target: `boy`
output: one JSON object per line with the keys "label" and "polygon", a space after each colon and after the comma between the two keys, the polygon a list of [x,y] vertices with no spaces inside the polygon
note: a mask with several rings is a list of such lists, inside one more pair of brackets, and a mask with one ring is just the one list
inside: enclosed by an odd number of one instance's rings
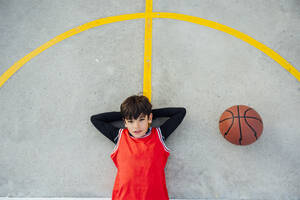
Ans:
{"label": "boy", "polygon": [[[153,109],[151,104],[146,96],[133,95],[129,97],[121,104],[120,108],[121,112],[109,112],[91,116],[91,121],[95,127],[109,139],[116,144],[113,151],[110,156],[118,170],[112,194],[112,200],[168,200],[169,198],[166,185],[164,169],[169,155],[169,150],[164,142],[171,133],[179,126],[186,114],[186,109],[181,107],[175,108],[171,108]],[[159,127],[151,127],[152,120],[158,117],[171,117],[164,124]],[[115,127],[108,122],[123,120],[125,129]]]}

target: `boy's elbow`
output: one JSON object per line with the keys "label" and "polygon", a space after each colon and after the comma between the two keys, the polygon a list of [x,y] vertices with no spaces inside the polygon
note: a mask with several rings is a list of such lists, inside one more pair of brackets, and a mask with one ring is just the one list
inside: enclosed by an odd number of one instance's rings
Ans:
{"label": "boy's elbow", "polygon": [[94,121],[94,115],[90,117],[90,120],[92,124]]}
{"label": "boy's elbow", "polygon": [[186,112],[186,110],[183,106],[182,108],[182,112],[185,116]]}
{"label": "boy's elbow", "polygon": [[186,114],[186,109],[184,108],[182,108],[182,117],[184,118]]}

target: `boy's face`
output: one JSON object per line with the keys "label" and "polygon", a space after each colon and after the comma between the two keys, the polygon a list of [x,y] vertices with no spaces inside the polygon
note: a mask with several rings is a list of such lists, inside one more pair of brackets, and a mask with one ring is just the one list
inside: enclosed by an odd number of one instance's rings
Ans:
{"label": "boy's face", "polygon": [[136,121],[136,119],[125,119],[125,126],[133,136],[137,138],[141,137],[145,135],[149,127],[149,123],[150,125],[152,122],[152,113],[150,113],[149,119],[147,115],[144,115],[142,112]]}

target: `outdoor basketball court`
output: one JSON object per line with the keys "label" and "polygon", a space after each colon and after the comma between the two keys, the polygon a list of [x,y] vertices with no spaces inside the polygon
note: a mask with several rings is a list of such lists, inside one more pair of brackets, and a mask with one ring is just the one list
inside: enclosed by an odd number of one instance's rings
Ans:
{"label": "outdoor basketball court", "polygon": [[[255,0],[239,1],[231,0],[225,1],[193,0],[189,1],[161,0],[153,1],[122,0],[114,1],[96,0],[34,1],[0,0],[0,107],[0,199],[13,198],[31,199],[37,197],[42,199],[55,198],[84,198],[110,199],[117,170],[109,156],[115,145],[97,131],[90,122],[90,116],[97,113],[119,111],[119,106],[126,97],[142,92],[151,99],[153,108],[174,107],[185,107],[187,112],[183,122],[167,140],[166,144],[171,151],[165,170],[168,192],[171,199],[269,199],[300,199],[300,82],[300,2],[296,0],[263,1]],[[242,146],[233,144],[224,139],[219,130],[219,119],[224,110],[235,105],[246,105],[255,109],[263,120],[263,132],[257,141],[250,145]],[[154,120],[153,126],[158,126],[167,119]]]}

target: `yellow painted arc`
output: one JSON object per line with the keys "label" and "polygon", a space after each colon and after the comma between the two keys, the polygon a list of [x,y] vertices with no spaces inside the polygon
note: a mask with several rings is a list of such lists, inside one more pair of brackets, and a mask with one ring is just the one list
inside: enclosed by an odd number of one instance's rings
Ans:
{"label": "yellow painted arc", "polygon": [[[151,18],[167,18],[181,20],[190,22],[202,25],[222,31],[232,35],[244,41],[257,48],[273,59],[277,62],[288,71],[300,82],[300,72],[295,69],[294,67],[278,54],[268,47],[245,34],[229,27],[215,22],[197,17],[182,14],[172,13],[156,12],[151,13]],[[124,15],[101,18],[91,22],[79,26],[61,34],[37,48],[15,63],[4,73],[0,77],[0,87],[18,70],[26,63],[33,58],[45,50],[67,38],[91,28],[111,23],[116,22],[135,19],[141,18],[145,18],[145,13],[137,13],[133,14],[128,14]],[[151,98],[151,86],[150,91],[146,91],[146,95],[150,93]],[[151,65],[151,56],[149,61]]]}
{"label": "yellow painted arc", "polygon": [[7,71],[0,76],[0,87],[18,70],[25,64],[30,60],[45,50],[58,43],[65,39],[84,31],[88,30],[88,29],[92,28],[106,24],[122,21],[136,19],[141,18],[145,18],[145,13],[136,13],[132,14],[128,14],[122,15],[103,18],[98,19],[79,26],[74,28],[59,35],[47,42],[28,54],[24,57],[18,61],[13,64]]}
{"label": "yellow painted arc", "polygon": [[260,50],[270,57],[278,63],[295,77],[299,82],[300,80],[300,72],[282,57],[277,53],[270,48],[254,39],[251,37],[239,31],[232,28],[216,22],[201,18],[187,15],[183,14],[172,13],[162,12],[153,12],[152,15],[153,18],[164,18],[180,20],[190,22],[201,25],[209,27],[214,29],[219,30],[234,36],[244,41]]}

